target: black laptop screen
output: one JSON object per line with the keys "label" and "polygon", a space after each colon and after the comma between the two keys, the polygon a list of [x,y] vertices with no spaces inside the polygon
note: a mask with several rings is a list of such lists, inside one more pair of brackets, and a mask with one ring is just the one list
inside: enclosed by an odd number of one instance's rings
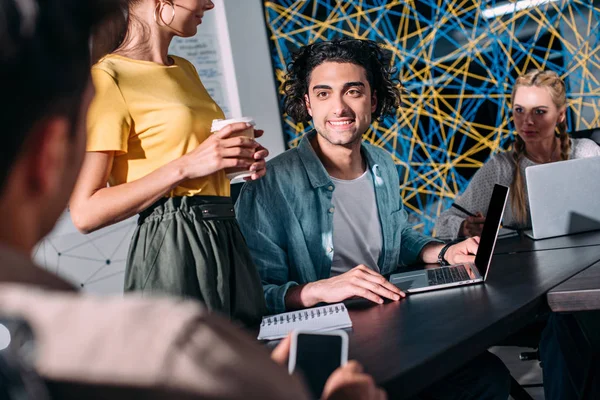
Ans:
{"label": "black laptop screen", "polygon": [[493,190],[481,236],[479,245],[475,260],[475,264],[479,271],[481,276],[485,278],[495,246],[496,241],[508,195],[508,187],[496,184]]}

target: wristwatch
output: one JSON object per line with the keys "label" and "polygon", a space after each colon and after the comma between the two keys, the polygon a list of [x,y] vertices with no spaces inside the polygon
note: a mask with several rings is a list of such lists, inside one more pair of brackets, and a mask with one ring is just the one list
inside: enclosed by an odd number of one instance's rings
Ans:
{"label": "wristwatch", "polygon": [[442,266],[447,266],[451,264],[445,259],[445,254],[448,249],[452,246],[458,242],[455,240],[446,244],[441,250],[438,255],[438,263]]}

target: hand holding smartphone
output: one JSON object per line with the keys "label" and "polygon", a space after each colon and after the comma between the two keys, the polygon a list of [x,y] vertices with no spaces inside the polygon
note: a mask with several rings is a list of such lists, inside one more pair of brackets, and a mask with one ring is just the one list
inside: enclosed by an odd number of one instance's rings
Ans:
{"label": "hand holding smartphone", "polygon": [[296,371],[300,371],[315,398],[320,398],[326,382],[332,373],[338,368],[346,364],[348,357],[348,336],[346,332],[342,330],[338,330],[325,332],[309,332],[298,330],[292,331],[289,362],[288,367],[290,374]]}

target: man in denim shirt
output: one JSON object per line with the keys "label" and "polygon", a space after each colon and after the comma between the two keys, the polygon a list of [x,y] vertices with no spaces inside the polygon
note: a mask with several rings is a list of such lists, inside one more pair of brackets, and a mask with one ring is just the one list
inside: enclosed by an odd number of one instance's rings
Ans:
{"label": "man in denim shirt", "polygon": [[[381,276],[395,271],[399,264],[436,263],[444,244],[414,230],[409,226],[399,193],[399,179],[397,170],[389,154],[382,149],[363,142],[362,137],[369,127],[372,120],[399,107],[400,95],[398,87],[392,82],[384,53],[376,44],[366,41],[345,40],[340,42],[325,42],[306,47],[296,55],[285,84],[287,113],[298,122],[313,122],[316,130],[304,136],[297,147],[285,152],[269,162],[270,173],[262,180],[245,184],[235,207],[240,225],[261,275],[268,308],[272,314],[312,306],[322,302],[335,303],[358,295],[379,304],[385,299],[398,300],[405,294]],[[449,247],[444,254],[444,261],[451,263],[473,261],[479,241],[475,238]]]}
{"label": "man in denim shirt", "polygon": [[[399,264],[473,261],[478,245],[478,237],[445,248],[444,244],[415,231],[409,226],[399,193],[399,176],[391,157],[383,149],[362,142],[362,136],[369,128],[372,119],[396,110],[400,102],[400,91],[391,78],[388,57],[375,42],[357,40],[339,40],[308,45],[294,55],[284,87],[286,112],[298,122],[306,123],[312,120],[315,131],[304,136],[297,147],[287,151],[269,162],[269,171],[264,179],[246,183],[241,192],[236,207],[239,223],[262,279],[267,305],[272,313],[314,306],[319,303],[334,303],[358,296],[380,304],[386,299],[398,301],[405,295],[382,276],[395,270]],[[447,379],[428,388],[426,396],[436,398],[457,398],[462,395],[475,399],[507,399],[509,390],[509,373],[497,358],[486,352]]]}

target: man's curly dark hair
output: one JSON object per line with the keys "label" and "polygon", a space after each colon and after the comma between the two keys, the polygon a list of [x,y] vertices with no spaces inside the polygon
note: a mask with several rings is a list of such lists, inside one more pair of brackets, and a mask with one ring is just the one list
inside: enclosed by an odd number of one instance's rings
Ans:
{"label": "man's curly dark hair", "polygon": [[369,40],[349,39],[334,39],[336,40],[314,43],[300,48],[292,57],[283,87],[285,95],[284,104],[285,112],[298,123],[306,123],[311,119],[305,104],[305,96],[308,92],[308,87],[311,74],[316,67],[325,62],[350,63],[363,67],[366,71],[367,79],[373,92],[377,99],[377,108],[372,114],[372,119],[377,119],[381,116],[395,111],[400,106],[400,82],[392,77],[394,70],[390,66],[391,55],[375,42]]}

